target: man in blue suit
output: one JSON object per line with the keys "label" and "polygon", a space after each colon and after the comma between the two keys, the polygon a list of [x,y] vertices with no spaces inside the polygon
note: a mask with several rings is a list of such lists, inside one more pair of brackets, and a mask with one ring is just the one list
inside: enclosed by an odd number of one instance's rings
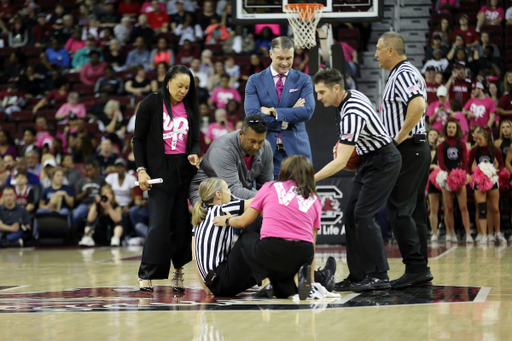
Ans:
{"label": "man in blue suit", "polygon": [[265,70],[250,77],[246,86],[245,105],[245,115],[260,114],[265,118],[268,126],[268,132],[266,138],[270,143],[274,152],[274,178],[277,179],[280,169],[281,161],[288,156],[297,155],[305,155],[312,163],[311,148],[305,126],[305,122],[311,118],[315,108],[315,101],[312,82],[310,76],[292,69],[294,54],[294,43],[289,37],[277,37],[271,43],[270,56],[272,60],[271,66]]}

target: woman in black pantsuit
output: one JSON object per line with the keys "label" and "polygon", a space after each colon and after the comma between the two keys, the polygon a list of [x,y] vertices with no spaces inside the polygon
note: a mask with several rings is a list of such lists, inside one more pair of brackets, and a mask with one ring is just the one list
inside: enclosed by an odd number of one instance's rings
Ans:
{"label": "woman in black pantsuit", "polygon": [[[174,292],[184,292],[182,267],[192,259],[191,244],[191,225],[187,202],[189,185],[195,173],[200,149],[199,134],[199,112],[194,78],[189,69],[180,64],[169,69],[164,79],[162,88],[159,93],[154,93],[148,96],[141,102],[137,114],[133,143],[134,153],[140,186],[143,191],[149,190],[149,226],[138,275],[140,290],[153,292],[152,279],[168,279],[171,260],[175,269],[172,283]],[[163,178],[163,183],[152,187],[147,181],[153,178]]]}

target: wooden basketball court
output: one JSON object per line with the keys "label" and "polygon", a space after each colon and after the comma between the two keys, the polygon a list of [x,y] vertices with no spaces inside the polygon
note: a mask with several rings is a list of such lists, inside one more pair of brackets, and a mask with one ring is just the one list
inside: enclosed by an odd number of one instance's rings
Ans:
{"label": "wooden basketball court", "polygon": [[[512,248],[505,246],[486,246],[447,245],[442,243],[430,247],[430,266],[435,278],[432,287],[364,293],[365,294],[341,293],[341,298],[330,298],[295,302],[290,299],[252,299],[250,291],[233,298],[205,297],[190,263],[185,267],[187,291],[183,294],[174,295],[169,281],[158,281],[154,294],[139,292],[137,286],[137,273],[141,252],[141,248],[49,249],[0,249],[0,309],[1,317],[0,340],[245,340],[509,340],[512,321]],[[347,276],[345,248],[341,246],[318,247],[315,264],[324,264],[328,256],[334,256],[338,261],[337,281]],[[386,247],[391,268],[390,279],[402,275],[403,267],[396,245]]]}

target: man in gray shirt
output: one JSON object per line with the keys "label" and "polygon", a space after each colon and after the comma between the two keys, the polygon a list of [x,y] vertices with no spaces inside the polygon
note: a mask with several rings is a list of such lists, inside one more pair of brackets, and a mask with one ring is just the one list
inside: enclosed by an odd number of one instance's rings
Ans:
{"label": "man in gray shirt", "polygon": [[[273,153],[270,143],[266,141],[267,125],[263,117],[256,114],[245,117],[242,130],[226,134],[214,140],[200,164],[200,168],[192,181],[190,188],[190,200],[193,205],[199,200],[198,189],[201,182],[205,179],[211,177],[217,177],[223,179],[227,184],[233,196],[238,199],[248,199],[253,198],[264,183],[273,180]],[[256,188],[253,187],[256,181]]]}

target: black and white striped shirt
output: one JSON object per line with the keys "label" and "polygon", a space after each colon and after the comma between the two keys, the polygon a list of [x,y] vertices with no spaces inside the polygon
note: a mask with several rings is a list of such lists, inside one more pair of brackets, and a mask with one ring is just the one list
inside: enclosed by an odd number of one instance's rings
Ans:
{"label": "black and white striped shirt", "polygon": [[[426,82],[416,67],[414,67],[409,61],[405,60],[396,65],[392,70],[388,78],[384,91],[382,105],[382,120],[389,135],[393,138],[397,136],[403,126],[407,112],[407,108],[410,101],[416,97],[422,96],[427,101]],[[411,137],[414,134],[425,134],[425,112],[416,127],[414,127],[410,133]]]}
{"label": "black and white striped shirt", "polygon": [[228,211],[233,216],[237,216],[243,214],[244,210],[244,200],[234,201],[224,205],[214,205],[207,208],[205,219],[194,229],[195,243],[195,256],[200,275],[204,282],[209,271],[213,270],[226,259],[231,249],[233,237],[232,234],[232,227],[214,226],[213,221],[216,216],[225,215]]}
{"label": "black and white striped shirt", "polygon": [[392,141],[382,123],[382,122],[369,99],[361,92],[354,90],[347,90],[347,95],[338,108],[340,114],[336,116],[339,139],[340,143],[354,145],[358,154],[363,155],[379,149],[388,144]]}

